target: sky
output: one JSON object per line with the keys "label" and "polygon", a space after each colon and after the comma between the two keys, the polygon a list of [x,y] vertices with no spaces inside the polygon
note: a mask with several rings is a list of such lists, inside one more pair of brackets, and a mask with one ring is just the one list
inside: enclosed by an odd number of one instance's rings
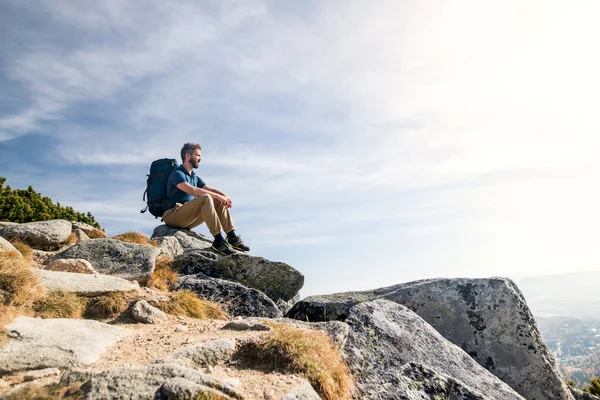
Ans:
{"label": "sky", "polygon": [[[32,187],[42,194],[82,212],[91,212],[109,235],[130,231],[152,232],[160,221],[139,212],[151,161],[161,158],[178,158],[183,142],[200,142],[204,158],[197,172],[209,185],[227,193],[233,200],[232,214],[238,231],[255,255],[290,264],[306,276],[302,296],[377,288],[424,278],[506,276],[513,279],[586,270],[600,270],[599,236],[600,216],[600,111],[600,1],[377,1],[175,1],[77,0],[36,1],[4,0],[0,4],[0,173],[14,189]],[[195,230],[208,235],[205,224]]]}

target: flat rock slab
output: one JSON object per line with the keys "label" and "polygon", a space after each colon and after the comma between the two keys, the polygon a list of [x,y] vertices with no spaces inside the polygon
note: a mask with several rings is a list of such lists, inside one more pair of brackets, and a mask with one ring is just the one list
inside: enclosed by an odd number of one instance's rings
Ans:
{"label": "flat rock slab", "polygon": [[135,291],[139,289],[139,284],[135,281],[130,281],[117,277],[98,274],[85,274],[68,272],[52,271],[33,269],[42,284],[48,291],[59,290],[75,293],[79,295],[91,297],[106,294],[112,292],[120,292]]}
{"label": "flat rock slab", "polygon": [[15,224],[0,224],[0,236],[10,240],[15,239],[19,239],[33,247],[57,247],[67,239],[71,232],[71,222],[64,220],[52,220]]}
{"label": "flat rock slab", "polygon": [[[232,386],[220,380],[193,369],[177,365],[165,364],[153,364],[144,366],[119,368],[101,372],[75,370],[67,371],[60,381],[65,384],[71,384],[77,382],[87,382],[82,388],[87,398],[96,400],[105,399],[131,399],[142,400],[196,398],[194,397],[177,397],[177,393],[183,394],[186,387],[195,393],[199,388],[195,385],[201,385],[211,389],[213,394],[218,393],[223,399],[244,399],[243,395]],[[163,385],[170,385],[171,387],[163,393]],[[172,387],[178,382],[179,390]],[[185,381],[190,382],[181,387]]]}
{"label": "flat rock slab", "polygon": [[155,228],[151,237],[151,238],[156,240],[160,243],[161,242],[160,238],[173,237],[178,241],[183,251],[207,249],[211,247],[213,239],[197,233],[191,230],[185,229],[173,228],[166,225],[160,225]]}
{"label": "flat rock slab", "polygon": [[7,372],[18,370],[49,368],[67,368],[90,364],[98,360],[101,355],[107,348],[131,332],[127,329],[89,320],[57,319],[46,319],[32,318],[19,316],[12,323],[6,326],[6,331],[11,340],[0,352],[0,371]]}
{"label": "flat rock slab", "polygon": [[216,278],[211,278],[201,274],[196,275],[190,275],[181,277],[178,281],[175,287],[176,290],[190,290],[197,294],[204,299],[220,303],[230,315],[248,317],[254,316],[259,317],[277,318],[283,315],[277,306],[274,301],[258,290],[250,288],[238,283]]}
{"label": "flat rock slab", "polygon": [[237,347],[237,341],[232,338],[222,338],[204,342],[196,345],[185,347],[167,355],[164,357],[155,361],[155,363],[166,364],[176,364],[192,368],[197,367],[202,367],[213,366],[225,363],[230,359],[235,352]]}
{"label": "flat rock slab", "polygon": [[[344,349],[344,353],[354,377],[357,377],[358,398],[383,399],[400,398],[447,398],[456,382],[465,395],[452,399],[525,400],[519,394],[476,362],[464,351],[443,337],[420,317],[405,307],[387,300],[376,300],[358,305],[352,308],[346,321],[350,329]],[[424,364],[432,373],[425,372],[419,370]],[[444,379],[436,380],[440,374]]]}
{"label": "flat rock slab", "polygon": [[138,280],[148,278],[154,270],[156,259],[161,250],[152,246],[135,244],[129,243],[114,239],[104,238],[80,242],[66,249],[55,254],[52,260],[61,259],[85,259],[91,263],[95,271],[101,274],[116,276],[127,279],[134,279]]}
{"label": "flat rock slab", "polygon": [[553,356],[544,342],[522,294],[514,282],[506,278],[462,279],[434,279],[405,283],[371,291],[340,293],[330,295],[309,297],[297,303],[286,315],[302,320],[346,319],[351,308],[360,303],[377,299],[385,299],[407,306],[430,324],[447,339],[462,348],[475,360],[527,399],[546,400],[574,400],[572,395],[563,379]]}
{"label": "flat rock slab", "polygon": [[251,256],[244,254],[235,254],[221,258],[214,262],[210,261],[203,255],[192,252],[186,252],[175,259],[172,264],[176,270],[191,273],[200,273],[212,277],[235,281],[245,286],[259,290],[275,301],[281,300],[288,301],[295,297],[304,284],[304,277],[301,273],[285,263],[271,261],[264,258]]}

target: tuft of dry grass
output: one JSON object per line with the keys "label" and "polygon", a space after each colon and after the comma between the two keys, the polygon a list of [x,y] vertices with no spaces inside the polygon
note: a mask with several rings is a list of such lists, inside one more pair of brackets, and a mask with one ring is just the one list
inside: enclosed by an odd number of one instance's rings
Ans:
{"label": "tuft of dry grass", "polygon": [[98,229],[93,229],[95,230],[90,230],[85,232],[87,236],[91,239],[106,238],[107,236],[103,231]]}
{"label": "tuft of dry grass", "polygon": [[34,302],[32,308],[36,315],[43,318],[69,318],[80,319],[85,311],[88,300],[73,293],[58,290],[51,292],[46,296]]}
{"label": "tuft of dry grass", "polygon": [[114,317],[123,312],[128,308],[133,296],[127,292],[113,292],[106,295],[90,298],[87,304],[87,308],[85,312],[85,317],[92,319],[101,319]]}
{"label": "tuft of dry grass", "polygon": [[115,239],[130,243],[145,245],[157,246],[159,244],[155,241],[150,239],[146,234],[139,232],[126,232],[114,236],[111,238]]}
{"label": "tuft of dry grass", "polygon": [[14,239],[9,242],[20,252],[24,259],[31,261],[33,260],[33,249],[26,243],[19,239]]}
{"label": "tuft of dry grass", "polygon": [[67,386],[59,383],[56,383],[44,386],[34,385],[25,387],[9,395],[7,395],[2,399],[9,400],[84,400],[84,395],[81,389],[82,383],[79,383]]}
{"label": "tuft of dry grass", "polygon": [[29,307],[38,299],[44,296],[44,289],[31,267],[30,262],[23,258],[17,257],[9,252],[0,252],[0,298],[1,304],[9,306],[25,307]]}
{"label": "tuft of dry grass", "polygon": [[257,343],[253,345],[262,353],[261,357],[267,357],[277,363],[280,368],[305,376],[318,393],[326,400],[334,400],[351,399],[354,384],[354,380],[346,363],[325,332],[304,330],[283,325],[268,323],[274,329],[266,335]]}
{"label": "tuft of dry grass", "polygon": [[219,319],[224,320],[228,318],[227,313],[223,310],[219,304],[206,301],[199,298],[194,292],[187,290],[174,292],[169,300],[165,301],[149,301],[156,307],[169,314],[185,316],[198,319]]}
{"label": "tuft of dry grass", "polygon": [[179,276],[178,276],[177,272],[173,270],[171,264],[173,258],[163,255],[159,256],[156,262],[154,270],[147,282],[147,287],[157,289],[163,291],[169,291],[170,287],[176,282]]}
{"label": "tuft of dry grass", "polygon": [[70,245],[74,244],[78,242],[78,238],[75,232],[71,232],[70,234],[65,241],[62,242],[62,245]]}

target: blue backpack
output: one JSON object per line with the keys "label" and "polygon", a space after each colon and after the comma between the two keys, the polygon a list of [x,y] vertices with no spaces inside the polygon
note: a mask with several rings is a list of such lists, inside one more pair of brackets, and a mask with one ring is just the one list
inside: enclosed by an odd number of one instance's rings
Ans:
{"label": "blue backpack", "polygon": [[174,159],[163,158],[152,162],[147,180],[147,187],[142,199],[145,201],[147,195],[147,206],[139,212],[144,213],[147,209],[156,218],[162,217],[163,213],[168,209],[168,201],[167,184],[170,173],[179,166],[178,162]]}

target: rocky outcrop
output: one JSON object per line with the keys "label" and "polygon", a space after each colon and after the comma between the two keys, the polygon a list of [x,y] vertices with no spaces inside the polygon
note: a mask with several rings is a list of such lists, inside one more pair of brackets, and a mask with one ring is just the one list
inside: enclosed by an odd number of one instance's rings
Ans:
{"label": "rocky outcrop", "polygon": [[600,397],[590,394],[592,393],[585,392],[577,388],[570,386],[569,385],[569,389],[575,400],[599,400],[600,398]]}
{"label": "rocky outcrop", "polygon": [[280,400],[321,400],[321,398],[316,392],[308,381],[304,380],[303,382],[295,386],[285,395]]}
{"label": "rocky outcrop", "polygon": [[133,282],[117,277],[95,274],[85,274],[65,272],[51,271],[36,269],[34,271],[42,284],[48,291],[58,290],[75,293],[79,295],[91,297],[98,296],[113,292],[118,292],[135,291],[139,289],[139,284],[133,280]]}
{"label": "rocky outcrop", "polygon": [[[140,400],[198,398],[202,394],[220,396],[224,399],[243,399],[243,395],[226,383],[196,370],[177,365],[163,364],[152,364],[146,366],[117,368],[109,371],[98,372],[75,370],[68,371],[63,377],[61,382],[67,384],[78,382],[87,382],[81,387],[87,399],[136,399]],[[182,397],[187,390],[192,391],[196,397]]]}
{"label": "rocky outcrop", "polygon": [[160,225],[154,229],[151,238],[157,240],[160,244],[161,238],[168,237],[175,237],[184,251],[207,249],[211,247],[213,239],[207,237],[190,230],[184,229],[172,228],[165,225]]}
{"label": "rocky outcrop", "polygon": [[193,252],[187,252],[174,259],[173,266],[179,271],[185,271],[189,273],[200,273],[212,277],[236,281],[248,287],[256,289],[264,293],[274,301],[282,300],[287,301],[293,299],[304,284],[304,275],[285,263],[270,261],[264,258],[251,256],[244,254],[235,254],[221,258],[214,262],[210,261],[203,255]]}
{"label": "rocky outcrop", "polygon": [[196,345],[185,347],[165,356],[154,363],[175,364],[185,366],[191,368],[213,366],[225,363],[230,359],[235,352],[237,347],[237,341],[232,338],[224,338],[207,341]]}
{"label": "rocky outcrop", "polygon": [[530,312],[520,291],[511,280],[504,278],[484,279],[432,279],[397,285],[372,291],[345,293],[307,298],[295,305],[287,315],[303,320],[345,319],[353,306],[362,302],[380,298],[403,304],[418,314],[446,338],[463,349],[478,362],[527,399],[546,400],[573,400],[572,395],[563,380],[553,357],[541,337],[534,319]]}
{"label": "rocky outcrop", "polygon": [[131,309],[131,314],[132,318],[138,322],[150,324],[154,324],[162,322],[168,320],[167,314],[161,310],[151,305],[148,301],[144,300],[138,300]]}
{"label": "rocky outcrop", "polygon": [[411,399],[432,398],[448,398],[456,388],[453,399],[524,400],[520,395],[477,363],[466,353],[443,337],[421,318],[404,306],[385,300],[376,300],[357,305],[350,310],[346,322],[350,328],[344,351],[353,375],[357,378],[358,398],[382,399],[401,398]]}
{"label": "rocky outcrop", "polygon": [[68,238],[71,232],[71,222],[64,220],[52,220],[48,221],[41,221],[18,224],[0,224],[0,236],[9,240],[18,239],[26,243],[35,248],[46,248],[51,247],[56,248]]}
{"label": "rocky outcrop", "polygon": [[74,233],[77,240],[75,241],[79,242],[83,241],[90,240],[89,236],[83,231],[80,229],[76,229],[71,233]]}
{"label": "rocky outcrop", "polygon": [[84,259],[90,262],[93,266],[96,272],[106,275],[112,275],[127,279],[134,279],[139,280],[148,278],[154,270],[156,259],[160,252],[157,248],[147,245],[141,245],[129,243],[114,239],[104,238],[80,242],[56,254],[51,260],[62,259]]}
{"label": "rocky outcrop", "polygon": [[91,264],[87,260],[81,259],[55,259],[48,264],[44,269],[51,271],[56,271],[77,273],[86,274],[91,274],[95,273],[95,272]]}
{"label": "rocky outcrop", "polygon": [[6,251],[15,252],[19,254],[21,254],[11,243],[2,237],[0,235],[0,252]]}
{"label": "rocky outcrop", "polygon": [[169,236],[165,237],[160,237],[155,240],[159,248],[163,254],[172,258],[176,257],[184,252],[183,248],[175,237]]}
{"label": "rocky outcrop", "polygon": [[95,362],[105,350],[108,347],[130,332],[126,329],[90,320],[56,319],[39,319],[19,316],[12,323],[6,326],[6,331],[11,340],[0,352],[0,372],[6,372],[18,370],[35,369],[54,367],[62,368],[80,366]]}
{"label": "rocky outcrop", "polygon": [[189,275],[180,278],[175,286],[175,290],[190,290],[197,294],[202,298],[220,303],[227,312],[232,316],[242,316],[247,317],[251,316],[276,318],[282,316],[282,313],[273,301],[263,293],[255,289],[248,288],[238,283],[221,279],[208,277],[201,274],[199,275]]}

